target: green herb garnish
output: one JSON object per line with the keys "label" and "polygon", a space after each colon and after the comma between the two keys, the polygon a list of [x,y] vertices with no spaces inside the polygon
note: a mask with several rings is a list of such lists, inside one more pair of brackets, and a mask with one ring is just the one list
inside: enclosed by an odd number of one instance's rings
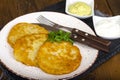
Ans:
{"label": "green herb garnish", "polygon": [[70,37],[70,33],[69,32],[65,32],[65,31],[60,30],[58,31],[51,31],[48,35],[48,41],[55,42],[67,41],[72,43],[73,45],[73,41]]}

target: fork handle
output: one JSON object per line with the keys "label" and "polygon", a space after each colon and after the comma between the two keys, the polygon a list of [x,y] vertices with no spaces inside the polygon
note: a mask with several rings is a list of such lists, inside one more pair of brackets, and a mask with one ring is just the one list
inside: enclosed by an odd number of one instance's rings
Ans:
{"label": "fork handle", "polygon": [[82,31],[75,28],[74,29],[73,27],[72,32],[71,38],[76,41],[87,45],[97,49],[100,50],[107,52],[109,52],[109,46],[111,42],[107,40],[103,39],[99,37],[97,37],[93,35]]}

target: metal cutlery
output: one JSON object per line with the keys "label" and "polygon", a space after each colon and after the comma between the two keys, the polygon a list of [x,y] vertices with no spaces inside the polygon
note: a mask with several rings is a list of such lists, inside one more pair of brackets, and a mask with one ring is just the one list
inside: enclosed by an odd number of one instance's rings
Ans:
{"label": "metal cutlery", "polygon": [[51,30],[52,31],[60,30],[63,29],[61,30],[65,29],[69,30],[71,33],[71,38],[76,41],[87,45],[97,49],[100,50],[107,52],[109,52],[109,46],[111,42],[107,40],[101,38],[88,33],[75,28],[65,27],[67,26],[62,26],[53,22],[41,15],[36,19],[38,20],[40,25],[41,25],[47,29]]}

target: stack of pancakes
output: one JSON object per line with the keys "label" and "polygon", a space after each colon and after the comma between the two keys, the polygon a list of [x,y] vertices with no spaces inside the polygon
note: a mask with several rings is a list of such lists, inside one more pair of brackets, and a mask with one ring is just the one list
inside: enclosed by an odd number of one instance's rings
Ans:
{"label": "stack of pancakes", "polygon": [[38,25],[27,23],[19,23],[14,26],[13,26],[8,35],[8,42],[11,46],[13,49],[14,58],[18,61],[22,62],[22,63],[27,65],[29,66],[33,66],[38,67],[44,71],[44,72],[52,74],[66,74],[71,72],[75,70],[79,67],[81,60],[82,57],[81,56],[79,48],[76,46],[75,46],[69,42],[64,41],[58,42],[51,42],[47,41],[48,36],[49,32],[44,28]]}

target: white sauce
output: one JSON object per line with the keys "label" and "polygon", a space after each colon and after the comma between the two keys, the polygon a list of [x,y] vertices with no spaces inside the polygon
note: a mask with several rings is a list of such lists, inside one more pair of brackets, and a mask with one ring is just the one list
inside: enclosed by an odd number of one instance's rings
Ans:
{"label": "white sauce", "polygon": [[112,38],[120,38],[120,16],[118,19],[117,17],[115,18],[116,17],[112,18],[107,19],[107,18],[99,21],[96,23],[95,24],[95,29],[97,34],[102,37],[111,39]]}

